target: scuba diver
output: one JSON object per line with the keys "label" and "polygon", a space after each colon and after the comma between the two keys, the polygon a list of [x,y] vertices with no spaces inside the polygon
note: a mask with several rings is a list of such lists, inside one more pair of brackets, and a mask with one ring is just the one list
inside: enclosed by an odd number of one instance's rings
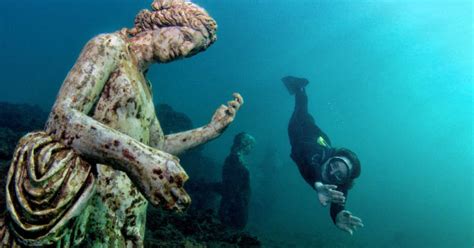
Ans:
{"label": "scuba diver", "polygon": [[362,220],[344,208],[348,191],[352,186],[355,178],[359,177],[361,171],[360,162],[355,153],[345,148],[332,148],[330,138],[316,125],[314,119],[308,112],[308,101],[305,88],[309,82],[307,79],[288,76],[281,78],[283,82],[290,94],[295,96],[295,108],[289,123],[288,131],[291,147],[291,157],[298,167],[300,173],[304,179],[310,186],[316,190],[320,203],[324,206],[331,204],[330,211],[330,215],[334,223],[338,228],[351,234],[359,227],[363,227]]}

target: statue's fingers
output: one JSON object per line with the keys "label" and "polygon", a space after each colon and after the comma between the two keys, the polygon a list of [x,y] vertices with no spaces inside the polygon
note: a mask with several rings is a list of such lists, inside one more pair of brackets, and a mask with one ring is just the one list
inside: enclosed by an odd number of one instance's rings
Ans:
{"label": "statue's fingers", "polygon": [[222,116],[226,115],[227,108],[228,108],[227,106],[222,104],[215,112],[213,116],[213,120],[215,121],[220,120],[218,119],[222,118]]}
{"label": "statue's fingers", "polygon": [[240,104],[237,102],[239,101],[233,100],[229,101],[228,101],[227,105],[237,110],[240,108]]}
{"label": "statue's fingers", "polygon": [[155,184],[159,184],[153,187],[156,189],[153,192],[151,196],[150,203],[151,201],[152,205],[157,206],[161,205],[165,207],[166,208],[171,209],[173,205],[174,201],[169,190],[166,189],[165,184],[167,184],[166,180],[161,179],[160,180],[156,180]]}
{"label": "statue's fingers", "polygon": [[169,161],[167,164],[166,171],[162,172],[159,176],[162,184],[160,188],[163,195],[163,200],[165,200],[165,207],[169,209],[182,210],[189,206],[191,201],[190,197],[184,189],[183,187],[184,183],[188,178],[187,174],[181,166],[177,163],[173,163],[173,161]]}
{"label": "statue's fingers", "polygon": [[217,109],[217,112],[225,113],[227,110],[228,108],[229,107],[223,104]]}
{"label": "statue's fingers", "polygon": [[229,116],[234,116],[236,112],[237,111],[233,108],[228,108],[227,107],[226,112]]}
{"label": "statue's fingers", "polygon": [[234,97],[236,101],[240,103],[240,105],[244,104],[244,101],[242,96],[238,93],[233,93],[233,97]]}
{"label": "statue's fingers", "polygon": [[181,187],[174,187],[170,189],[170,191],[172,196],[175,201],[173,205],[174,205],[173,208],[175,208],[179,210],[182,210],[186,208],[190,205],[191,201],[191,199],[190,197],[185,190]]}

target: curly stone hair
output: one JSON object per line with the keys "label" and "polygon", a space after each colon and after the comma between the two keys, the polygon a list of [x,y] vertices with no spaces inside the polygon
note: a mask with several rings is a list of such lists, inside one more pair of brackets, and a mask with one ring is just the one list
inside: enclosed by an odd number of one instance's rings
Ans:
{"label": "curly stone hair", "polygon": [[135,20],[134,28],[127,31],[130,36],[134,36],[141,32],[149,30],[153,30],[165,27],[179,26],[191,28],[202,33],[202,35],[209,40],[208,46],[212,44],[217,38],[216,32],[217,30],[217,23],[204,9],[189,1],[185,0],[156,0],[151,4],[152,11],[146,9],[139,12],[136,17]]}

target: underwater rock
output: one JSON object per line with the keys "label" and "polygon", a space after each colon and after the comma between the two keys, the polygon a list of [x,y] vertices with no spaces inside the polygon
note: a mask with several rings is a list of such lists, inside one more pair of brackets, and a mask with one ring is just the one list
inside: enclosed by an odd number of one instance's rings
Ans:
{"label": "underwater rock", "polygon": [[11,159],[13,152],[14,149],[18,140],[21,136],[21,134],[19,133],[15,133],[15,132],[8,128],[2,127],[0,125],[0,160],[6,160],[6,161]]}
{"label": "underwater rock", "polygon": [[47,117],[47,113],[42,110],[38,105],[20,104],[16,104],[5,102],[0,102],[0,127],[7,128],[11,130],[16,133],[21,132],[25,133],[29,131],[41,129],[43,128]]}
{"label": "underwater rock", "polygon": [[18,141],[26,132],[34,130],[42,129],[45,123],[48,114],[42,110],[39,106],[26,104],[16,104],[4,102],[0,102],[0,160],[10,160],[14,149]]}
{"label": "underwater rock", "polygon": [[155,106],[157,116],[160,121],[160,124],[165,135],[179,132],[189,130],[193,128],[193,124],[190,118],[186,114],[179,112],[175,111],[170,105],[166,104],[159,104]]}
{"label": "underwater rock", "polygon": [[5,210],[5,193],[6,175],[8,171],[8,165],[9,161],[1,160],[0,161],[0,204],[0,216]]}
{"label": "underwater rock", "polygon": [[208,209],[207,211],[196,212],[180,214],[167,211],[161,211],[158,215],[148,216],[148,220],[153,220],[152,224],[148,226],[147,234],[145,243],[147,247],[260,247],[261,243],[257,238],[245,232],[233,230],[224,225],[217,219],[215,214]]}

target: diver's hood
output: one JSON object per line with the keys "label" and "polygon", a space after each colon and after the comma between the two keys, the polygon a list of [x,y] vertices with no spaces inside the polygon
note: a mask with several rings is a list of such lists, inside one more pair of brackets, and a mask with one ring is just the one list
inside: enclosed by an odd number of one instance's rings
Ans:
{"label": "diver's hood", "polygon": [[345,158],[347,157],[339,156],[335,156],[331,158],[327,161],[329,161],[335,158],[340,159],[347,165],[348,169],[349,177],[352,173],[352,170],[353,166],[349,159]]}

